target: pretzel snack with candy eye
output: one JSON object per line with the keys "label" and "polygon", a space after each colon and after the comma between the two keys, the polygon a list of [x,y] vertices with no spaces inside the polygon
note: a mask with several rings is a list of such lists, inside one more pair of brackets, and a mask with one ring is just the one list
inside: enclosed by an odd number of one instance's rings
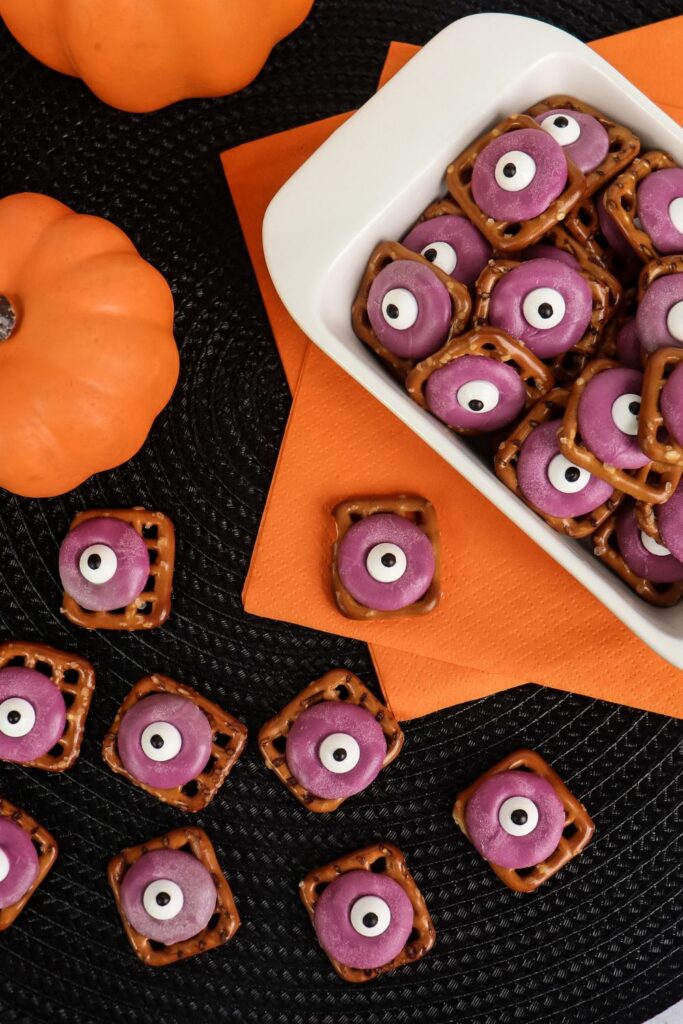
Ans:
{"label": "pretzel snack with candy eye", "polygon": [[53,866],[58,854],[58,845],[53,836],[29,814],[17,807],[5,798],[0,796],[0,866],[2,877],[0,881],[0,933],[12,925]]}
{"label": "pretzel snack with candy eye", "polygon": [[650,151],[637,158],[605,191],[605,208],[634,252],[645,262],[663,255],[679,253],[683,248],[683,170],[666,154],[660,151]]}
{"label": "pretzel snack with candy eye", "polygon": [[683,564],[659,541],[655,539],[641,528],[633,503],[629,500],[623,503],[616,515],[608,519],[593,536],[594,554],[622,579],[633,591],[650,604],[661,607],[669,607],[678,603],[683,596]]}
{"label": "pretzel snack with candy eye", "polygon": [[492,255],[491,245],[464,214],[458,205],[450,199],[444,199],[433,203],[425,210],[418,221],[402,240],[402,245],[412,251],[417,252],[434,265],[468,287],[473,286],[477,278]]}

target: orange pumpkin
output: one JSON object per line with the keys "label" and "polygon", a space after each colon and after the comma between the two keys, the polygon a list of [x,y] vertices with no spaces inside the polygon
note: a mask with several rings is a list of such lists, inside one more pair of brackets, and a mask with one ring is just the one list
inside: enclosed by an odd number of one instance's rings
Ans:
{"label": "orange pumpkin", "polygon": [[154,419],[169,400],[178,377],[178,354],[173,335],[174,304],[170,288],[159,272],[142,259],[125,233],[102,218],[76,214],[58,201],[42,195],[23,193],[0,199],[0,471],[0,486],[27,497],[48,497],[66,492],[97,472],[115,467],[132,457],[142,445]]}
{"label": "orange pumpkin", "polygon": [[115,107],[132,112],[152,111],[184,98],[223,95],[239,90],[255,78],[275,44],[295,29],[308,15],[314,0],[0,0],[0,13],[11,33],[32,55],[53,69],[81,78],[99,98]]}

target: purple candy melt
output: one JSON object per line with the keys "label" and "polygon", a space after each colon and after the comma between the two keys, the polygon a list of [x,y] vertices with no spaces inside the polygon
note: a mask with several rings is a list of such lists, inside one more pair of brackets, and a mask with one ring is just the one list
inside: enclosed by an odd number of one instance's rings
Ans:
{"label": "purple candy melt", "polygon": [[[395,958],[404,949],[413,928],[414,914],[410,899],[399,883],[385,875],[362,870],[341,874],[325,888],[315,908],[314,926],[319,943],[328,955],[348,967],[369,970],[383,966]],[[356,931],[351,922],[351,912],[356,901],[367,896],[376,897],[388,907],[391,917],[388,927],[380,935],[366,936]]]}
{"label": "purple candy melt", "polygon": [[560,421],[551,421],[542,424],[534,429],[522,446],[517,465],[518,486],[526,500],[548,515],[576,517],[592,511],[608,500],[614,491],[610,484],[589,474],[586,486],[581,490],[571,493],[565,493],[556,489],[549,480],[548,469],[553,458],[559,453],[558,434],[561,425]]}
{"label": "purple candy melt", "polygon": [[[385,348],[400,358],[419,360],[435,352],[446,340],[453,315],[451,297],[445,285],[429,267],[410,260],[396,260],[383,268],[372,282],[368,293],[367,310],[370,323],[378,339]],[[385,318],[382,307],[386,294],[394,289],[406,289],[417,302],[417,315],[412,325],[399,330]]]}
{"label": "purple candy melt", "polygon": [[[144,588],[150,572],[149,554],[143,539],[131,525],[111,517],[100,517],[82,522],[67,534],[60,548],[59,559],[59,571],[64,591],[83,608],[92,611],[110,611],[126,607],[140,595]],[[86,579],[81,572],[79,563],[82,555],[91,545],[103,545],[113,551],[117,558],[116,572],[107,582],[96,583]]]}
{"label": "purple candy melt", "polygon": [[627,394],[641,395],[644,375],[639,371],[621,367],[606,370],[596,375],[587,383],[578,406],[578,426],[582,439],[595,456],[606,465],[622,469],[639,469],[651,461],[639,447],[637,435],[630,435],[622,431],[614,420],[613,405],[620,397]]}
{"label": "purple candy melt", "polygon": [[[217,898],[216,888],[209,871],[195,856],[179,850],[155,850],[144,854],[128,869],[121,884],[120,899],[123,912],[130,923],[139,933],[154,941],[168,945],[187,940],[197,935],[206,927],[214,912]],[[182,892],[183,906],[173,918],[159,921],[148,913],[143,902],[145,891],[150,884],[158,880],[169,880],[179,886]]]}
{"label": "purple candy melt", "polygon": [[668,501],[656,507],[655,512],[656,521],[664,544],[678,560],[683,562],[683,485],[679,485],[677,489]]}
{"label": "purple candy melt", "polygon": [[683,206],[683,168],[668,168],[653,172],[644,179],[637,190],[637,201],[638,217],[643,228],[649,235],[657,251],[662,254],[677,254],[683,251],[683,233],[676,228],[671,218],[669,207],[678,198]]}
{"label": "purple candy melt", "polygon": [[[522,341],[541,359],[551,358],[570,349],[583,337],[590,323],[592,312],[592,296],[590,286],[584,277],[573,268],[555,259],[540,258],[528,261],[510,271],[501,278],[492,290],[488,316],[489,322]],[[523,307],[525,300],[530,293],[538,288],[550,288],[562,295],[565,305],[564,317],[556,326],[545,329],[533,326],[526,318]]]}
{"label": "purple candy melt", "polygon": [[[436,243],[445,243],[452,251],[446,250],[446,256],[452,261],[455,256],[456,263],[452,270],[441,267],[455,279],[469,286],[473,285],[492,254],[491,246],[469,220],[459,215],[444,215],[426,220],[416,225],[403,240],[402,244],[412,251],[426,254],[426,258],[430,258],[428,249]],[[437,255],[435,262],[439,265],[438,250],[433,250]]]}
{"label": "purple candy melt", "polygon": [[651,552],[644,546],[641,530],[635,518],[633,502],[628,501],[620,507],[617,517],[616,531],[619,550],[629,568],[638,575],[656,584],[665,584],[683,580],[683,563],[671,554],[658,555]]}
{"label": "purple candy melt", "polygon": [[679,364],[673,371],[662,389],[660,401],[665,427],[673,438],[679,445],[683,445],[683,364]]}
{"label": "purple candy melt", "polygon": [[[143,698],[127,711],[121,720],[117,738],[117,749],[124,767],[137,780],[154,788],[169,789],[183,786],[197,777],[205,767],[211,755],[212,743],[212,728],[204,712],[186,697],[168,694],[157,694]],[[145,751],[142,744],[142,736],[147,727],[155,723],[168,724],[175,727],[181,735],[181,748],[175,756],[165,761],[154,761]],[[164,741],[163,727],[158,735]]]}
{"label": "purple candy melt", "polygon": [[[477,787],[468,801],[465,810],[465,822],[470,840],[482,857],[488,861],[503,868],[516,869],[531,867],[544,861],[556,850],[565,825],[565,813],[563,805],[549,781],[529,772],[515,770],[498,773],[488,778]],[[504,802],[515,797],[529,798],[538,810],[538,821],[535,828],[526,835],[510,835],[500,822],[499,815]]]}
{"label": "purple candy melt", "polygon": [[623,324],[617,333],[616,342],[617,358],[623,365],[631,369],[640,370],[642,366],[641,348],[637,333],[635,317],[630,317]]}
{"label": "purple candy melt", "polygon": [[559,261],[567,266],[578,270],[580,267],[578,260],[569,252],[552,245],[540,243],[523,250],[517,258],[528,260],[535,259],[549,259]]}
{"label": "purple candy melt", "polygon": [[4,817],[0,819],[0,851],[3,855],[2,860],[4,869],[8,869],[6,876],[0,883],[0,909],[4,909],[18,902],[26,893],[36,880],[39,870],[39,864],[37,852],[28,834],[15,822]]}
{"label": "purple candy melt", "polygon": [[[386,611],[392,611],[407,607],[420,599],[428,589],[433,579],[435,568],[435,556],[430,540],[420,528],[408,519],[393,513],[377,513],[357,522],[348,531],[339,543],[337,553],[337,568],[342,584],[355,600],[369,608]],[[402,576],[394,582],[381,582],[373,578],[368,570],[366,563],[369,554],[377,544],[392,543],[403,551],[407,560],[406,569]]]}
{"label": "purple candy melt", "polygon": [[[382,728],[370,712],[360,706],[330,701],[324,701],[307,708],[294,723],[287,737],[286,748],[287,763],[293,776],[311,793],[320,798],[331,799],[345,798],[359,793],[372,783],[381,769],[386,753],[386,741]],[[360,750],[360,757],[356,766],[347,771],[334,773],[321,762],[320,747],[324,740],[334,734],[342,734],[355,740]],[[339,748],[347,757],[339,761],[341,767],[350,756],[347,743],[340,739]]]}
{"label": "purple candy melt", "polygon": [[648,354],[662,347],[683,347],[683,338],[677,338],[672,335],[667,324],[667,319],[673,306],[683,301],[683,274],[671,274],[655,279],[645,292],[636,312],[636,330],[641,344]]}
{"label": "purple candy melt", "polygon": [[[499,221],[521,221],[531,219],[542,214],[563,191],[567,180],[567,163],[561,146],[545,132],[529,129],[519,129],[494,138],[481,152],[474,163],[471,186],[474,200],[486,215]],[[496,181],[495,170],[498,162],[504,155],[517,151],[525,153],[535,162],[536,168],[534,177],[526,187],[516,192],[503,189]]]}
{"label": "purple candy melt", "polygon": [[[493,431],[507,425],[519,415],[525,406],[526,394],[520,377],[510,365],[486,357],[465,355],[435,371],[428,379],[425,391],[428,407],[438,418],[449,425],[463,429],[473,429],[483,432]],[[463,398],[460,388],[478,381],[490,382],[498,391],[495,406],[487,411],[478,412],[469,407],[468,402],[484,402],[492,400],[484,389],[470,388]]]}
{"label": "purple candy melt", "polygon": [[579,136],[573,143],[563,144],[561,140],[555,136],[556,141],[561,145],[567,157],[586,174],[592,171],[607,157],[609,149],[609,137],[607,131],[596,118],[583,112],[558,108],[539,115],[535,118],[547,132],[546,122],[550,123],[559,116],[573,119],[577,122],[580,130]]}
{"label": "purple candy melt", "polygon": [[[32,762],[50,751],[63,736],[66,720],[66,708],[63,696],[55,683],[36,670],[18,667],[10,667],[0,670],[0,760],[22,763]],[[8,734],[21,724],[21,719],[31,710],[36,717],[31,730],[20,736]],[[5,706],[5,702],[16,698],[29,703],[30,709],[23,711],[20,705]],[[20,714],[20,720],[13,725],[7,716]]]}

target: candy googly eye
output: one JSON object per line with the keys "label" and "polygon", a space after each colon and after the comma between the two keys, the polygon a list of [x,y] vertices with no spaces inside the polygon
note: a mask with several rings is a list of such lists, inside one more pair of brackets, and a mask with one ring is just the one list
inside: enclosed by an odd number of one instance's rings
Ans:
{"label": "candy googly eye", "polygon": [[410,291],[404,288],[394,288],[387,292],[382,301],[382,314],[387,324],[397,330],[406,330],[413,326],[418,318],[419,308],[416,298]]}
{"label": "candy googly eye", "polygon": [[649,553],[658,557],[670,556],[671,554],[670,550],[665,546],[643,531],[640,531],[640,539],[642,544]]}
{"label": "candy googly eye", "polygon": [[118,563],[115,552],[109,547],[103,544],[97,544],[87,547],[79,559],[79,568],[84,579],[93,584],[100,585],[108,582],[115,575]]}
{"label": "candy googly eye", "polygon": [[495,166],[494,176],[498,185],[506,192],[518,192],[527,188],[535,178],[537,169],[535,161],[529,154],[519,150],[511,150],[500,157]]}
{"label": "candy googly eye", "polygon": [[576,118],[568,114],[562,113],[549,115],[540,122],[543,129],[562,146],[567,146],[577,142],[581,134],[581,128]]}
{"label": "candy googly eye", "polygon": [[514,796],[506,799],[500,807],[498,819],[501,826],[510,836],[526,836],[534,831],[538,823],[539,816],[537,807],[530,798],[523,796]]}
{"label": "candy googly eye", "polygon": [[385,542],[374,546],[370,551],[366,561],[367,571],[374,580],[383,583],[392,583],[400,579],[405,573],[407,566],[407,559],[404,551],[396,544]]}
{"label": "candy googly eye", "polygon": [[476,414],[488,413],[497,407],[500,399],[499,389],[491,381],[483,380],[472,380],[460,387],[455,395],[459,405]]}
{"label": "candy googly eye", "polygon": [[359,935],[367,937],[376,937],[385,933],[391,924],[391,911],[387,902],[378,896],[369,895],[362,897],[354,902],[351,908],[350,919],[352,927]]}
{"label": "candy googly eye", "polygon": [[184,903],[183,892],[178,884],[169,879],[159,879],[149,884],[145,889],[143,896],[143,904],[147,913],[156,921],[168,921],[176,917],[182,910]]}
{"label": "candy googly eye", "polygon": [[335,774],[345,774],[353,770],[359,763],[361,756],[361,749],[359,743],[353,736],[346,733],[334,733],[325,738],[320,745],[319,752],[319,760],[325,768]]}
{"label": "candy googly eye", "polygon": [[19,697],[12,697],[0,702],[0,732],[9,737],[22,737],[31,732],[35,725],[36,713],[29,701]]}
{"label": "candy googly eye", "polygon": [[614,423],[620,431],[630,436],[637,436],[638,432],[640,408],[641,406],[641,395],[634,393],[627,393],[619,396],[612,405],[611,410],[611,416]]}
{"label": "candy googly eye", "polygon": [[678,301],[670,308],[667,314],[666,321],[667,328],[672,337],[678,341],[683,341],[683,301]]}
{"label": "candy googly eye", "polygon": [[668,211],[668,215],[674,227],[679,233],[683,233],[683,196],[678,196],[669,204]]}
{"label": "candy googly eye", "polygon": [[528,293],[523,302],[522,309],[525,320],[533,327],[540,330],[549,330],[561,323],[564,318],[566,310],[566,303],[561,293],[555,289],[542,287],[535,289]]}
{"label": "candy googly eye", "polygon": [[175,726],[168,722],[159,721],[150,724],[143,730],[140,740],[140,744],[145,755],[153,761],[158,762],[166,762],[176,757],[182,748],[182,736],[180,732]]}
{"label": "candy googly eye", "polygon": [[550,461],[547,472],[549,481],[554,488],[564,494],[571,494],[579,492],[586,488],[591,479],[591,475],[588,471],[577,466],[560,453]]}
{"label": "candy googly eye", "polygon": [[458,259],[456,250],[449,243],[442,241],[435,241],[430,243],[421,250],[421,255],[447,274],[452,274],[457,265]]}

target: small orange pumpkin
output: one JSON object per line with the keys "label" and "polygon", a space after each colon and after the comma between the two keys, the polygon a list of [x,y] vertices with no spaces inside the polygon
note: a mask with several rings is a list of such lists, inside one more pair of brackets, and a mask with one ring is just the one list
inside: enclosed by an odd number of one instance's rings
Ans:
{"label": "small orange pumpkin", "polygon": [[124,232],[102,218],[76,214],[58,201],[43,195],[24,193],[0,199],[0,486],[21,495],[40,498],[64,493],[97,472],[117,466],[132,457],[142,445],[154,419],[169,400],[177,380],[179,361],[173,334],[174,301],[166,279],[140,256]]}
{"label": "small orange pumpkin", "polygon": [[297,27],[309,13],[314,0],[0,0],[0,13],[11,33],[31,54],[51,68],[81,78],[101,100],[128,112],[149,112],[184,98],[225,95],[243,88],[258,74],[274,45]]}

